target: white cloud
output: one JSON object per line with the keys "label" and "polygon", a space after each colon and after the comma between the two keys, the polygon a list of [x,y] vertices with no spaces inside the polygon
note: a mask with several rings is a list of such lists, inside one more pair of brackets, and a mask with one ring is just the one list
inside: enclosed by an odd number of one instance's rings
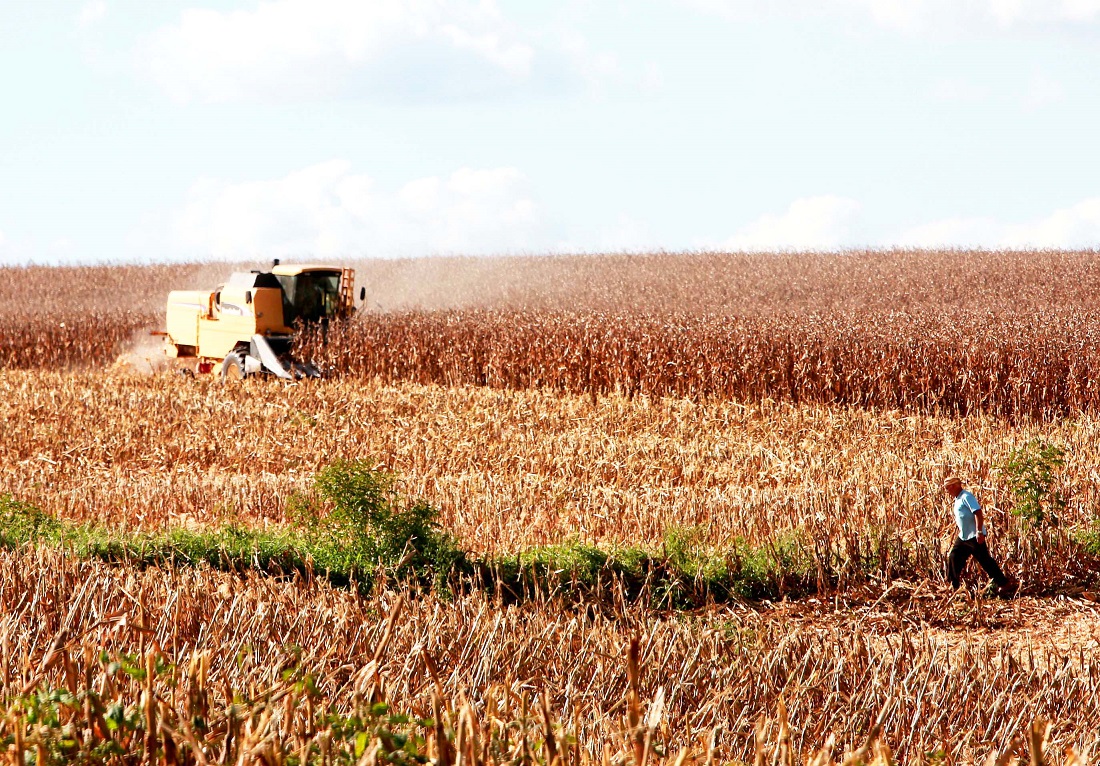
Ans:
{"label": "white cloud", "polygon": [[1049,106],[1064,100],[1065,96],[1064,87],[1060,81],[1050,78],[1040,73],[1036,73],[1028,80],[1023,99],[1024,108],[1028,111],[1039,111]]}
{"label": "white cloud", "polygon": [[347,161],[334,160],[299,170],[279,179],[232,183],[208,178],[194,183],[182,207],[170,215],[161,235],[156,224],[134,234],[130,243],[151,257],[196,257],[241,258],[299,256],[331,257],[349,255],[385,256],[442,253],[499,253],[526,250],[545,241],[538,208],[526,188],[526,178],[516,168],[460,169],[448,176],[416,179],[395,190],[380,189],[370,176],[353,172]]}
{"label": "white cloud", "polygon": [[590,94],[596,97],[602,96],[607,83],[621,79],[622,71],[618,57],[610,52],[593,50],[587,38],[575,30],[563,30],[557,34],[555,44],[560,52],[570,64],[571,68],[585,83]]}
{"label": "white cloud", "polygon": [[1064,209],[1056,211],[1044,218],[1027,223],[1006,226],[1001,237],[1001,244],[1014,247],[1074,248],[1079,247],[1093,248],[1100,244],[1100,198],[1091,198]]}
{"label": "white cloud", "polygon": [[989,91],[986,87],[976,84],[969,80],[957,77],[942,79],[934,84],[930,90],[929,94],[934,100],[958,103],[971,103],[985,100],[989,95]]}
{"label": "white cloud", "polygon": [[783,215],[768,214],[743,227],[721,245],[724,249],[739,250],[818,250],[833,249],[852,244],[849,239],[851,223],[860,209],[859,203],[852,199],[833,195],[826,195],[799,199],[793,202]]}
{"label": "white cloud", "polygon": [[662,249],[662,244],[652,232],[647,223],[625,213],[620,213],[612,224],[601,227],[588,233],[581,233],[581,239],[559,242],[555,248],[556,251],[574,253],[608,253],[651,252]]}
{"label": "white cloud", "polygon": [[518,76],[525,76],[529,73],[534,52],[530,46],[522,43],[502,41],[500,32],[494,31],[475,33],[454,24],[445,24],[439,29],[456,49],[472,52],[496,65],[508,73]]}
{"label": "white cloud", "polygon": [[22,265],[30,263],[59,264],[71,261],[77,257],[78,249],[73,239],[65,234],[47,237],[39,235],[18,234],[6,235],[0,231],[0,265]]}
{"label": "white cloud", "polygon": [[951,217],[915,225],[890,238],[868,243],[855,241],[851,232],[862,208],[857,201],[839,196],[820,196],[796,200],[784,213],[766,215],[740,229],[720,246],[724,249],[757,251],[780,250],[825,250],[872,244],[882,247],[913,247],[920,248],[953,247],[963,248],[1064,249],[1096,248],[1100,243],[1100,197],[1091,198],[1047,215],[1024,221],[1007,221],[992,217]]}
{"label": "white cloud", "polygon": [[88,26],[100,21],[107,15],[107,5],[105,0],[88,0],[83,6],[79,15],[79,21],[82,26]]}
{"label": "white cloud", "polygon": [[510,81],[528,77],[536,51],[504,18],[491,0],[371,0],[269,0],[246,10],[225,11],[197,8],[185,9],[176,24],[158,30],[140,52],[140,64],[152,79],[178,100],[224,101],[324,95],[349,88],[392,89],[401,85],[418,89],[460,86],[468,77],[479,83],[495,77]]}
{"label": "white cloud", "polygon": [[935,247],[939,246],[1003,248],[1095,248],[1100,242],[1100,198],[1091,198],[1043,217],[1021,223],[1008,223],[991,217],[945,219],[928,223],[903,232],[896,240],[899,245],[917,247]]}
{"label": "white cloud", "polygon": [[644,92],[655,93],[664,89],[665,85],[665,78],[661,67],[655,62],[649,62],[646,66],[641,79],[641,87]]}
{"label": "white cloud", "polygon": [[1001,235],[1003,228],[995,219],[980,217],[971,218],[955,217],[930,222],[916,226],[902,232],[892,244],[904,247],[924,248],[943,247],[995,247]]}
{"label": "white cloud", "polygon": [[769,15],[783,15],[801,17],[843,16],[868,19],[883,27],[910,32],[938,32],[977,28],[1000,29],[1037,25],[1086,24],[1100,21],[1100,0],[788,0],[778,3],[768,0],[681,0],[689,5],[735,20],[744,20]]}

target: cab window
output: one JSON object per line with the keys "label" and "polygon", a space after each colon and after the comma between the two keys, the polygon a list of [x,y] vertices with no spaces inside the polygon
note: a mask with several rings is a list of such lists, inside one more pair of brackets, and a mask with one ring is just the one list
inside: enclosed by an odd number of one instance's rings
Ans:
{"label": "cab window", "polygon": [[277,275],[283,294],[284,324],[291,326],[299,319],[306,323],[315,322],[330,318],[336,314],[339,298],[340,272],[305,272],[300,274],[291,276]]}

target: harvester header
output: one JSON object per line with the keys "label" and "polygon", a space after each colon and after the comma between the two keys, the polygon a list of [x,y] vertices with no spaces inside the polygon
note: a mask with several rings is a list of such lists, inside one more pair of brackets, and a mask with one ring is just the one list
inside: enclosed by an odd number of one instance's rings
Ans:
{"label": "harvester header", "polygon": [[[212,290],[173,291],[168,295],[165,339],[167,356],[176,358],[196,360],[196,372],[209,373],[219,364],[223,379],[241,378],[264,373],[287,379],[320,377],[319,371],[307,362],[295,360],[291,353],[296,329],[351,317],[355,311],[353,269],[314,264],[282,265],[276,260],[270,271],[234,272],[223,284]],[[359,299],[366,298],[364,288]]]}

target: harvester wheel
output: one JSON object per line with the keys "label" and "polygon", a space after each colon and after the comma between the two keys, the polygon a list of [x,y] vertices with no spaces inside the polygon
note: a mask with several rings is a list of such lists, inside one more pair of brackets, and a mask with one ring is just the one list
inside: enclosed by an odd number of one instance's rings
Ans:
{"label": "harvester wheel", "polygon": [[224,382],[235,382],[245,379],[247,375],[244,369],[243,361],[237,353],[231,353],[224,358],[221,370],[221,377]]}

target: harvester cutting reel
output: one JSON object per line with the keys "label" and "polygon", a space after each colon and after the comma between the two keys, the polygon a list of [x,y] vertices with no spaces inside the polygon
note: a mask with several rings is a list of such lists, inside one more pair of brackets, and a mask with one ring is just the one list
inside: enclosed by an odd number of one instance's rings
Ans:
{"label": "harvester cutting reel", "polygon": [[223,381],[243,379],[258,374],[271,374],[283,379],[292,380],[322,377],[320,371],[311,364],[293,359],[289,352],[290,338],[271,338],[254,334],[248,343],[241,343],[224,358],[221,369],[221,377]]}

